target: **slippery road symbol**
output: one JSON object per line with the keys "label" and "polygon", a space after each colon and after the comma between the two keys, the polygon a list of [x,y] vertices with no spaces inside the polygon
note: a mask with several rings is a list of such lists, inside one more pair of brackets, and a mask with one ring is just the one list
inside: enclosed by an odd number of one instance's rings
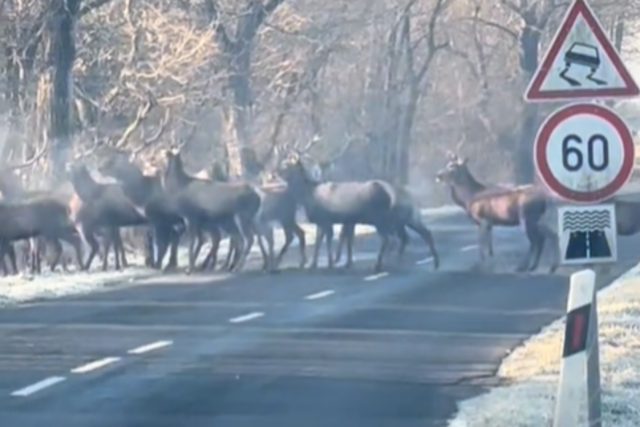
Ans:
{"label": "slippery road symbol", "polygon": [[595,83],[598,85],[607,85],[606,81],[594,77],[594,75],[599,69],[601,62],[598,48],[595,46],[579,42],[574,42],[567,52],[564,55],[565,67],[560,74],[560,77],[574,87],[578,87],[582,86],[582,83],[574,78],[567,76],[568,73],[572,65],[576,66],[588,67],[590,71],[586,78],[586,79]]}

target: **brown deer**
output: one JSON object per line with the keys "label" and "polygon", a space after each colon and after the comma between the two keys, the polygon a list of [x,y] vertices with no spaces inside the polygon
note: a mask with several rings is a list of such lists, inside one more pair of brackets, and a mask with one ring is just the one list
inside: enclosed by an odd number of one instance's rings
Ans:
{"label": "brown deer", "polygon": [[[0,192],[3,200],[9,204],[19,206],[33,199],[38,199],[34,206],[44,206],[44,209],[50,209],[46,202],[58,203],[64,211],[68,211],[67,201],[62,191],[32,191],[26,190],[16,173],[21,169],[31,166],[45,154],[47,149],[47,144],[43,144],[39,151],[28,160],[20,164],[4,166],[0,172]],[[41,254],[47,245],[51,245],[54,253],[50,265],[51,270],[54,271],[61,259],[65,271],[67,270],[66,259],[62,256],[63,250],[60,240],[66,241],[74,248],[79,266],[81,265],[82,255],[81,241],[75,228],[66,223],[62,229],[55,231],[53,226],[41,228],[47,232],[41,235],[36,233],[28,239],[28,243],[22,247],[26,249],[32,273],[41,273]],[[7,241],[1,241],[2,253],[9,256],[14,272],[17,272],[15,251],[12,244]],[[30,219],[35,220],[43,217],[31,215]],[[6,271],[3,254],[2,261],[2,268]],[[27,222],[23,222],[18,225],[26,226]],[[34,224],[34,228],[40,228],[38,224]]]}
{"label": "brown deer", "polygon": [[[375,266],[376,273],[383,270],[383,260],[395,229],[393,208],[394,210],[395,191],[390,184],[378,180],[362,182],[321,182],[311,177],[304,166],[300,157],[294,154],[281,167],[278,173],[287,183],[304,209],[307,217],[310,222],[316,225],[318,230],[311,267],[316,269],[321,245],[326,238],[327,257],[329,264],[329,268],[333,268],[333,225],[338,224],[353,226],[360,223],[374,226],[381,239],[381,243]],[[348,247],[348,255],[352,255],[352,249]]]}
{"label": "brown deer", "polygon": [[[394,220],[396,224],[396,235],[400,242],[398,250],[398,259],[401,259],[409,241],[409,236],[407,232],[407,228],[418,234],[427,245],[433,258],[434,268],[439,269],[439,256],[435,246],[434,240],[431,232],[423,222],[420,212],[408,190],[402,187],[394,186],[396,194],[394,209]],[[355,226],[351,224],[342,227],[340,234],[334,262],[338,263],[341,257],[342,248],[346,242],[348,250],[353,247],[353,240],[355,237]],[[348,261],[345,267],[350,267],[351,265]],[[352,255],[348,254],[348,259],[352,259]]]}
{"label": "brown deer", "polygon": [[182,224],[182,220],[177,211],[162,187],[161,177],[158,173],[146,175],[133,161],[136,154],[120,150],[111,150],[111,152],[105,155],[98,169],[101,174],[112,177],[122,184],[124,193],[141,215],[145,217],[153,229],[154,243],[156,250],[156,257],[149,262],[153,268],[162,268],[162,264],[168,248],[170,246],[170,257],[166,270],[175,269],[177,265],[178,246],[180,237],[178,229]]}
{"label": "brown deer", "polygon": [[[189,266],[187,272],[193,272],[195,265],[195,249],[197,236],[203,231],[212,234],[213,244],[210,251],[214,266],[221,236],[219,231],[223,229],[233,236],[238,255],[231,268],[235,270],[241,270],[253,243],[256,231],[256,218],[260,217],[262,200],[257,191],[251,186],[245,183],[224,183],[195,178],[186,173],[179,150],[166,151],[167,165],[164,176],[164,188],[176,204],[179,213],[186,225],[189,242]],[[271,255],[267,254],[262,241],[257,239],[264,258],[270,261]]]}
{"label": "brown deer", "polygon": [[[7,253],[6,243],[18,240],[29,239],[41,236],[48,241],[58,241],[63,238],[73,244],[76,250],[78,264],[82,265],[82,256],[79,237],[72,243],[70,236],[75,235],[75,228],[70,219],[69,207],[52,197],[33,197],[27,200],[9,201],[0,201],[0,243],[0,255],[4,258],[5,254],[12,258],[16,256]],[[59,262],[62,252],[61,247],[52,263],[52,270]],[[15,259],[11,260],[16,273]]]}
{"label": "brown deer", "polygon": [[[450,152],[449,162],[445,168],[437,173],[435,181],[447,184],[450,187],[453,201],[466,210],[470,217],[479,227],[479,247],[481,262],[485,261],[488,249],[491,245],[491,230],[492,226],[511,227],[517,227],[523,225],[529,242],[529,249],[527,255],[517,267],[516,271],[532,271],[537,269],[547,237],[556,237],[543,222],[543,216],[552,202],[542,189],[529,185],[510,188],[490,188],[478,181],[471,173],[466,160]],[[557,267],[558,256],[554,261],[550,271],[554,272]]]}
{"label": "brown deer", "polygon": [[77,162],[69,167],[70,180],[78,197],[77,203],[72,216],[83,238],[90,247],[90,252],[83,269],[88,270],[99,251],[99,243],[96,237],[100,230],[105,230],[103,268],[105,272],[108,267],[108,254],[113,244],[115,255],[115,269],[120,269],[127,266],[124,250],[119,230],[120,227],[146,225],[146,219],[141,216],[126,196],[121,184],[103,184],[95,181],[84,164]]}

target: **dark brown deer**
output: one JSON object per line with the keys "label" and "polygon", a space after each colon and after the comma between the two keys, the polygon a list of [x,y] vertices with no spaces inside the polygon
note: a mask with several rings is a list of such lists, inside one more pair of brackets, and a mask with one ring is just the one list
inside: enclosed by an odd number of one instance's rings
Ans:
{"label": "dark brown deer", "polygon": [[[38,151],[28,160],[18,165],[5,165],[0,173],[0,190],[3,198],[15,203],[35,198],[58,203],[68,210],[68,200],[65,196],[64,192],[59,189],[55,191],[28,191],[24,189],[20,180],[16,174],[18,170],[31,166],[41,158],[47,152],[48,144],[43,144]],[[63,260],[63,268],[67,270],[66,260],[62,255],[61,239],[71,244],[75,250],[79,266],[81,265],[82,253],[81,241],[77,232],[74,227],[67,227],[57,233],[51,233],[38,237],[30,238],[26,246],[30,262],[32,272],[41,272],[41,253],[47,243],[51,244],[54,250],[54,256],[50,263],[51,271],[55,270],[61,259]],[[15,252],[11,243],[2,242],[2,252],[8,255],[14,271],[17,271]],[[1,262],[4,269],[4,255]]]}
{"label": "dark brown deer", "polygon": [[130,153],[113,149],[104,159],[98,169],[101,174],[112,177],[122,184],[124,193],[141,215],[145,217],[153,229],[153,239],[156,250],[156,256],[154,260],[152,247],[147,256],[151,256],[149,263],[154,268],[161,268],[168,248],[170,247],[170,255],[166,271],[177,268],[178,250],[180,235],[177,228],[182,226],[182,220],[177,211],[162,187],[161,177],[159,174],[147,175],[133,162],[134,153]]}
{"label": "dark brown deer", "polygon": [[[29,239],[41,236],[49,241],[70,240],[69,236],[74,234],[75,228],[70,219],[70,212],[68,206],[49,196],[47,197],[33,197],[27,200],[11,201],[0,201],[0,243],[0,254],[3,259],[5,255],[12,256],[6,252],[7,248],[6,243],[18,240]],[[75,243],[78,264],[82,264],[82,256],[79,237]],[[52,264],[53,268],[58,264],[62,251],[60,250]],[[18,273],[13,259],[12,260],[14,272]]]}
{"label": "dark brown deer", "polygon": [[[310,222],[316,225],[318,230],[311,267],[316,269],[321,245],[326,238],[327,255],[329,268],[333,268],[333,225],[338,224],[353,226],[360,224],[373,225],[381,238],[381,243],[375,267],[376,273],[383,270],[383,260],[389,245],[390,239],[395,231],[394,214],[395,192],[390,184],[379,180],[360,182],[321,182],[310,177],[298,155],[294,154],[280,169],[278,173],[287,183],[304,209],[307,217]],[[348,254],[352,255],[352,249],[348,248]]]}
{"label": "dark brown deer", "polygon": [[[237,247],[238,259],[233,262],[232,270],[241,270],[253,243],[256,230],[256,218],[260,218],[261,204],[261,198],[258,192],[252,186],[245,183],[224,183],[194,178],[186,173],[180,153],[176,151],[166,151],[167,163],[164,178],[164,184],[165,190],[174,200],[179,213],[186,225],[189,242],[189,267],[187,272],[193,271],[195,266],[195,248],[198,235],[203,231],[211,234],[213,238],[213,244],[210,253],[214,257],[213,266],[218,249],[221,236],[220,229],[227,231],[233,238]],[[267,254],[262,241],[258,239],[263,258],[270,260],[271,256]]]}
{"label": "dark brown deer", "polygon": [[[532,271],[537,269],[547,237],[556,237],[543,222],[543,217],[551,202],[543,190],[532,185],[527,185],[510,188],[490,188],[478,181],[470,172],[466,160],[450,153],[449,162],[445,168],[437,173],[436,181],[450,185],[454,202],[466,210],[470,217],[479,227],[479,247],[481,262],[485,261],[490,241],[491,228],[495,226],[508,227],[517,227],[523,225],[529,244],[529,249],[527,255],[517,267],[516,271]],[[551,272],[556,271],[558,258],[554,257],[555,259],[551,268]]]}
{"label": "dark brown deer", "polygon": [[[439,256],[435,246],[434,240],[431,232],[424,223],[420,211],[408,190],[402,187],[394,186],[396,196],[394,208],[394,214],[396,226],[395,233],[399,240],[400,244],[398,250],[398,259],[401,259],[409,241],[409,236],[407,232],[407,228],[418,234],[427,245],[433,258],[434,268],[439,268]],[[334,262],[339,263],[341,256],[342,248],[346,242],[348,249],[353,247],[353,240],[355,236],[355,225],[342,226]],[[345,267],[351,267],[349,261]],[[352,259],[352,255],[348,255],[348,259]]]}
{"label": "dark brown deer", "polygon": [[95,181],[86,167],[81,163],[77,162],[69,168],[71,182],[81,202],[73,212],[73,219],[90,248],[90,252],[83,269],[88,270],[99,251],[99,243],[96,237],[99,231],[106,230],[103,243],[104,247],[103,270],[106,271],[108,267],[108,254],[113,244],[115,255],[115,267],[118,271],[122,266],[126,268],[127,264],[124,255],[124,249],[119,231],[119,227],[146,225],[146,219],[140,215],[133,205],[125,195],[122,185],[118,184],[103,184]]}

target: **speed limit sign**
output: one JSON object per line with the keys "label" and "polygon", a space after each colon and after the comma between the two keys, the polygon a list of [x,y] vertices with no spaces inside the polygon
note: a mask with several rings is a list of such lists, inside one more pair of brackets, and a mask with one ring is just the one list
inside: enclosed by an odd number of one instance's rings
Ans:
{"label": "speed limit sign", "polygon": [[610,109],[596,104],[576,104],[559,109],[549,116],[538,132],[534,146],[534,159],[536,168],[541,179],[548,188],[562,198],[570,202],[587,203],[595,203],[611,197],[625,185],[633,172],[635,152],[633,137],[623,119]]}

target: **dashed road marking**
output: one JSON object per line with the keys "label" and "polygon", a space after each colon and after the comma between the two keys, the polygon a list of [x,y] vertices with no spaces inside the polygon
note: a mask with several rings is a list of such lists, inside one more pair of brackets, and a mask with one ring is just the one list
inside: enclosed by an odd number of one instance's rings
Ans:
{"label": "dashed road marking", "polygon": [[433,257],[427,257],[427,258],[417,261],[416,260],[416,265],[423,265],[429,263],[433,261]]}
{"label": "dashed road marking", "polygon": [[314,300],[324,298],[331,295],[335,293],[335,291],[331,290],[328,290],[320,292],[313,294],[308,295],[304,298],[307,300]]}
{"label": "dashed road marking", "polygon": [[50,377],[28,386],[13,392],[10,396],[21,397],[25,397],[31,395],[40,391],[46,388],[50,387],[63,381],[67,378],[64,377],[54,376],[55,377]]}
{"label": "dashed road marking", "polygon": [[133,354],[137,355],[145,353],[165,347],[172,345],[174,341],[159,341],[137,347],[128,351],[128,354]]}
{"label": "dashed road marking", "polygon": [[119,357],[105,357],[107,358],[100,359],[75,368],[71,370],[71,373],[82,374],[90,372],[104,367],[111,364],[116,363],[122,359]]}
{"label": "dashed road marking", "polygon": [[462,252],[464,252],[474,250],[478,248],[478,244],[473,244],[464,247],[459,250]]}
{"label": "dashed road marking", "polygon": [[259,318],[264,316],[264,313],[260,312],[253,312],[248,314],[229,319],[230,324],[231,323],[240,323],[245,322]]}
{"label": "dashed road marking", "polygon": [[382,272],[380,273],[375,274],[368,276],[367,276],[363,279],[366,281],[371,281],[376,280],[387,276],[390,274],[387,272]]}

